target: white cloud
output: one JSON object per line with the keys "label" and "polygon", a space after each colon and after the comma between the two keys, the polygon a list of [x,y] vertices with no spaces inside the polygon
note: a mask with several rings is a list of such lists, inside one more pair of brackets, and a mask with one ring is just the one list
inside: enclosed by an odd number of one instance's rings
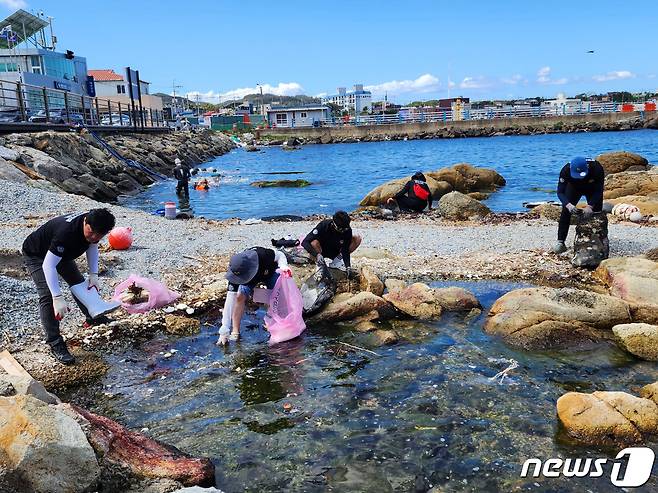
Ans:
{"label": "white cloud", "polygon": [[383,95],[386,93],[392,94],[413,93],[425,93],[434,91],[440,89],[440,84],[439,79],[431,74],[424,74],[413,80],[395,80],[378,84],[364,86],[365,89],[376,95]]}
{"label": "white cloud", "polygon": [[508,85],[516,85],[522,83],[526,85],[528,81],[518,74],[516,74],[509,77],[500,79],[502,83]]}
{"label": "white cloud", "polygon": [[0,0],[0,5],[1,5],[11,10],[24,9],[27,7],[27,2],[24,0]]}
{"label": "white cloud", "polygon": [[605,81],[616,80],[633,78],[636,76],[632,72],[625,70],[620,71],[613,71],[603,74],[593,76],[593,79],[598,82],[603,82]]}
{"label": "white cloud", "polygon": [[457,84],[454,82],[450,80],[448,82],[448,88],[452,89],[452,88],[456,87]]}
{"label": "white cloud", "polygon": [[460,88],[465,89],[481,89],[486,88],[492,86],[484,77],[480,76],[478,77],[465,77],[459,85]]}
{"label": "white cloud", "polygon": [[553,79],[551,77],[551,69],[548,65],[539,69],[537,73],[537,82],[544,84],[562,85],[567,83],[569,79],[565,78]]}
{"label": "white cloud", "polygon": [[[223,92],[216,92],[212,90],[205,92],[193,91],[186,93],[187,97],[192,100],[196,100],[198,94],[199,101],[211,102],[216,103],[236,99],[240,99],[247,95],[260,93],[260,87],[250,87],[238,88]],[[279,96],[291,96],[303,94],[303,88],[298,82],[291,82],[285,83],[281,82],[274,86],[267,84],[263,84],[262,89],[264,94],[273,94]]]}

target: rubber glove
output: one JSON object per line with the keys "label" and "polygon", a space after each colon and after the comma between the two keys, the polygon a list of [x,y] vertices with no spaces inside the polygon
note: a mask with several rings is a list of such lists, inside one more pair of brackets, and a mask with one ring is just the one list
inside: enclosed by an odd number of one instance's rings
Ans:
{"label": "rubber glove", "polygon": [[53,306],[56,320],[61,320],[65,317],[69,310],[68,306],[62,295],[57,296],[53,297]]}
{"label": "rubber glove", "polygon": [[229,339],[229,334],[231,333],[233,308],[235,304],[237,293],[233,291],[227,293],[226,301],[224,305],[222,317],[222,323],[219,330],[219,337],[216,345],[226,345]]}
{"label": "rubber glove", "polygon": [[100,292],[100,284],[98,274],[89,273],[88,284],[88,288],[86,289],[90,290],[94,288],[99,292]]}
{"label": "rubber glove", "polygon": [[588,219],[592,217],[594,213],[593,208],[589,205],[587,205],[583,210],[583,217],[586,219]]}
{"label": "rubber glove", "polygon": [[568,211],[573,214],[576,209],[576,206],[570,203],[569,203],[565,206]]}
{"label": "rubber glove", "polygon": [[293,275],[291,269],[289,268],[282,268],[284,269],[280,269],[280,273],[282,276],[292,278]]}
{"label": "rubber glove", "polygon": [[322,266],[325,262],[325,260],[321,253],[316,256],[316,265],[318,266]]}

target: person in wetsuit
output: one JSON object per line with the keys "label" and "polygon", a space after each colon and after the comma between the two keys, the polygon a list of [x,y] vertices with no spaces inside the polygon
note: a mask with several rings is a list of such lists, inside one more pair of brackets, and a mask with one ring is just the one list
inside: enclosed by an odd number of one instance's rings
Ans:
{"label": "person in wetsuit", "polygon": [[254,247],[232,256],[226,276],[228,283],[228,289],[217,345],[224,345],[230,340],[238,340],[240,333],[240,326],[247,299],[253,298],[254,290],[258,285],[264,285],[269,289],[273,289],[279,277],[279,272],[283,275],[292,276],[284,253],[268,248]]}
{"label": "person in wetsuit", "polygon": [[[40,319],[46,336],[46,341],[57,360],[64,364],[72,364],[76,359],[69,353],[66,343],[60,333],[60,320],[70,311],[63,296],[58,277],[58,273],[70,287],[85,281],[74,260],[85,252],[89,270],[88,289],[99,289],[98,270],[98,242],[115,226],[115,217],[106,209],[94,209],[85,213],[78,213],[56,217],[48,221],[27,237],[22,246],[22,252],[24,263],[36,287],[39,298]],[[85,306],[74,297],[76,302],[89,322],[91,318]]]}
{"label": "person in wetsuit", "polygon": [[176,194],[180,196],[182,192],[185,196],[189,196],[189,180],[191,179],[191,175],[189,167],[181,162],[180,158],[176,158],[175,161],[174,176],[178,181],[176,189]]}
{"label": "person in wetsuit", "polygon": [[558,182],[557,195],[562,205],[562,209],[559,221],[558,232],[558,240],[552,251],[556,253],[563,253],[567,248],[565,244],[570,224],[572,214],[578,213],[576,206],[581,197],[585,196],[588,205],[582,210],[583,218],[589,218],[596,212],[601,212],[603,203],[604,177],[604,169],[598,161],[581,157],[575,157],[561,169]]}
{"label": "person in wetsuit", "polygon": [[432,195],[429,187],[426,182],[426,178],[422,172],[416,172],[400,191],[393,197],[387,200],[387,205],[397,204],[401,210],[408,211],[421,212],[427,207],[430,211],[432,208]]}
{"label": "person in wetsuit", "polygon": [[346,269],[348,273],[351,268],[351,263],[350,256],[360,245],[362,240],[360,236],[354,234],[350,226],[351,219],[345,211],[337,211],[331,219],[326,219],[320,222],[305,238],[302,243],[303,248],[316,259],[316,263],[319,265],[325,261],[325,257],[329,259],[333,259],[329,267],[334,268]]}

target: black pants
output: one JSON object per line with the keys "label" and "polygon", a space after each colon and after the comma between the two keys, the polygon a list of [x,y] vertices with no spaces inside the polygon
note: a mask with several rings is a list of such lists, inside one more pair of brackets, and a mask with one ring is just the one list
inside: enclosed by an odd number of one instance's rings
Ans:
{"label": "black pants", "polygon": [[415,199],[411,198],[407,196],[403,196],[396,200],[400,209],[407,211],[422,212],[426,207],[428,202]]}
{"label": "black pants", "polygon": [[[40,317],[43,329],[46,335],[46,340],[48,344],[53,345],[61,341],[60,328],[60,323],[55,317],[52,297],[46,281],[45,275],[42,266],[44,258],[30,256],[23,254],[24,263],[32,279],[36,286],[39,297],[39,303]],[[69,286],[75,285],[84,281],[84,277],[80,272],[74,260],[62,260],[57,266],[57,272]],[[75,300],[81,310],[85,315],[88,321],[92,320],[85,306],[78,300],[74,297]]]}
{"label": "black pants", "polygon": [[[596,192],[593,190],[587,190],[579,189],[567,184],[565,194],[569,203],[576,205],[582,196],[586,197],[587,202],[592,208],[594,212],[601,212],[603,199],[599,197],[594,203]],[[563,206],[561,212],[558,228],[558,241],[565,241],[567,237],[571,219],[571,214],[566,207]]]}
{"label": "black pants", "polygon": [[179,196],[182,192],[185,196],[189,196],[189,182],[187,181],[183,181],[179,180],[177,184],[176,191],[176,192]]}

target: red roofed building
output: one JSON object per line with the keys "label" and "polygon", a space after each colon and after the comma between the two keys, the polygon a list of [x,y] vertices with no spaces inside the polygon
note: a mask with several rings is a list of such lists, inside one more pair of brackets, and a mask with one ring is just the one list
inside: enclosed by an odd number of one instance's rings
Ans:
{"label": "red roofed building", "polygon": [[[129,104],[130,100],[128,84],[124,75],[117,73],[112,69],[94,69],[88,71],[88,75],[94,77],[95,88],[97,97],[101,99],[108,99],[117,102]],[[149,92],[149,82],[140,79],[140,88],[142,100],[142,105],[153,110],[162,110],[163,106],[162,99],[156,96],[151,96]]]}

